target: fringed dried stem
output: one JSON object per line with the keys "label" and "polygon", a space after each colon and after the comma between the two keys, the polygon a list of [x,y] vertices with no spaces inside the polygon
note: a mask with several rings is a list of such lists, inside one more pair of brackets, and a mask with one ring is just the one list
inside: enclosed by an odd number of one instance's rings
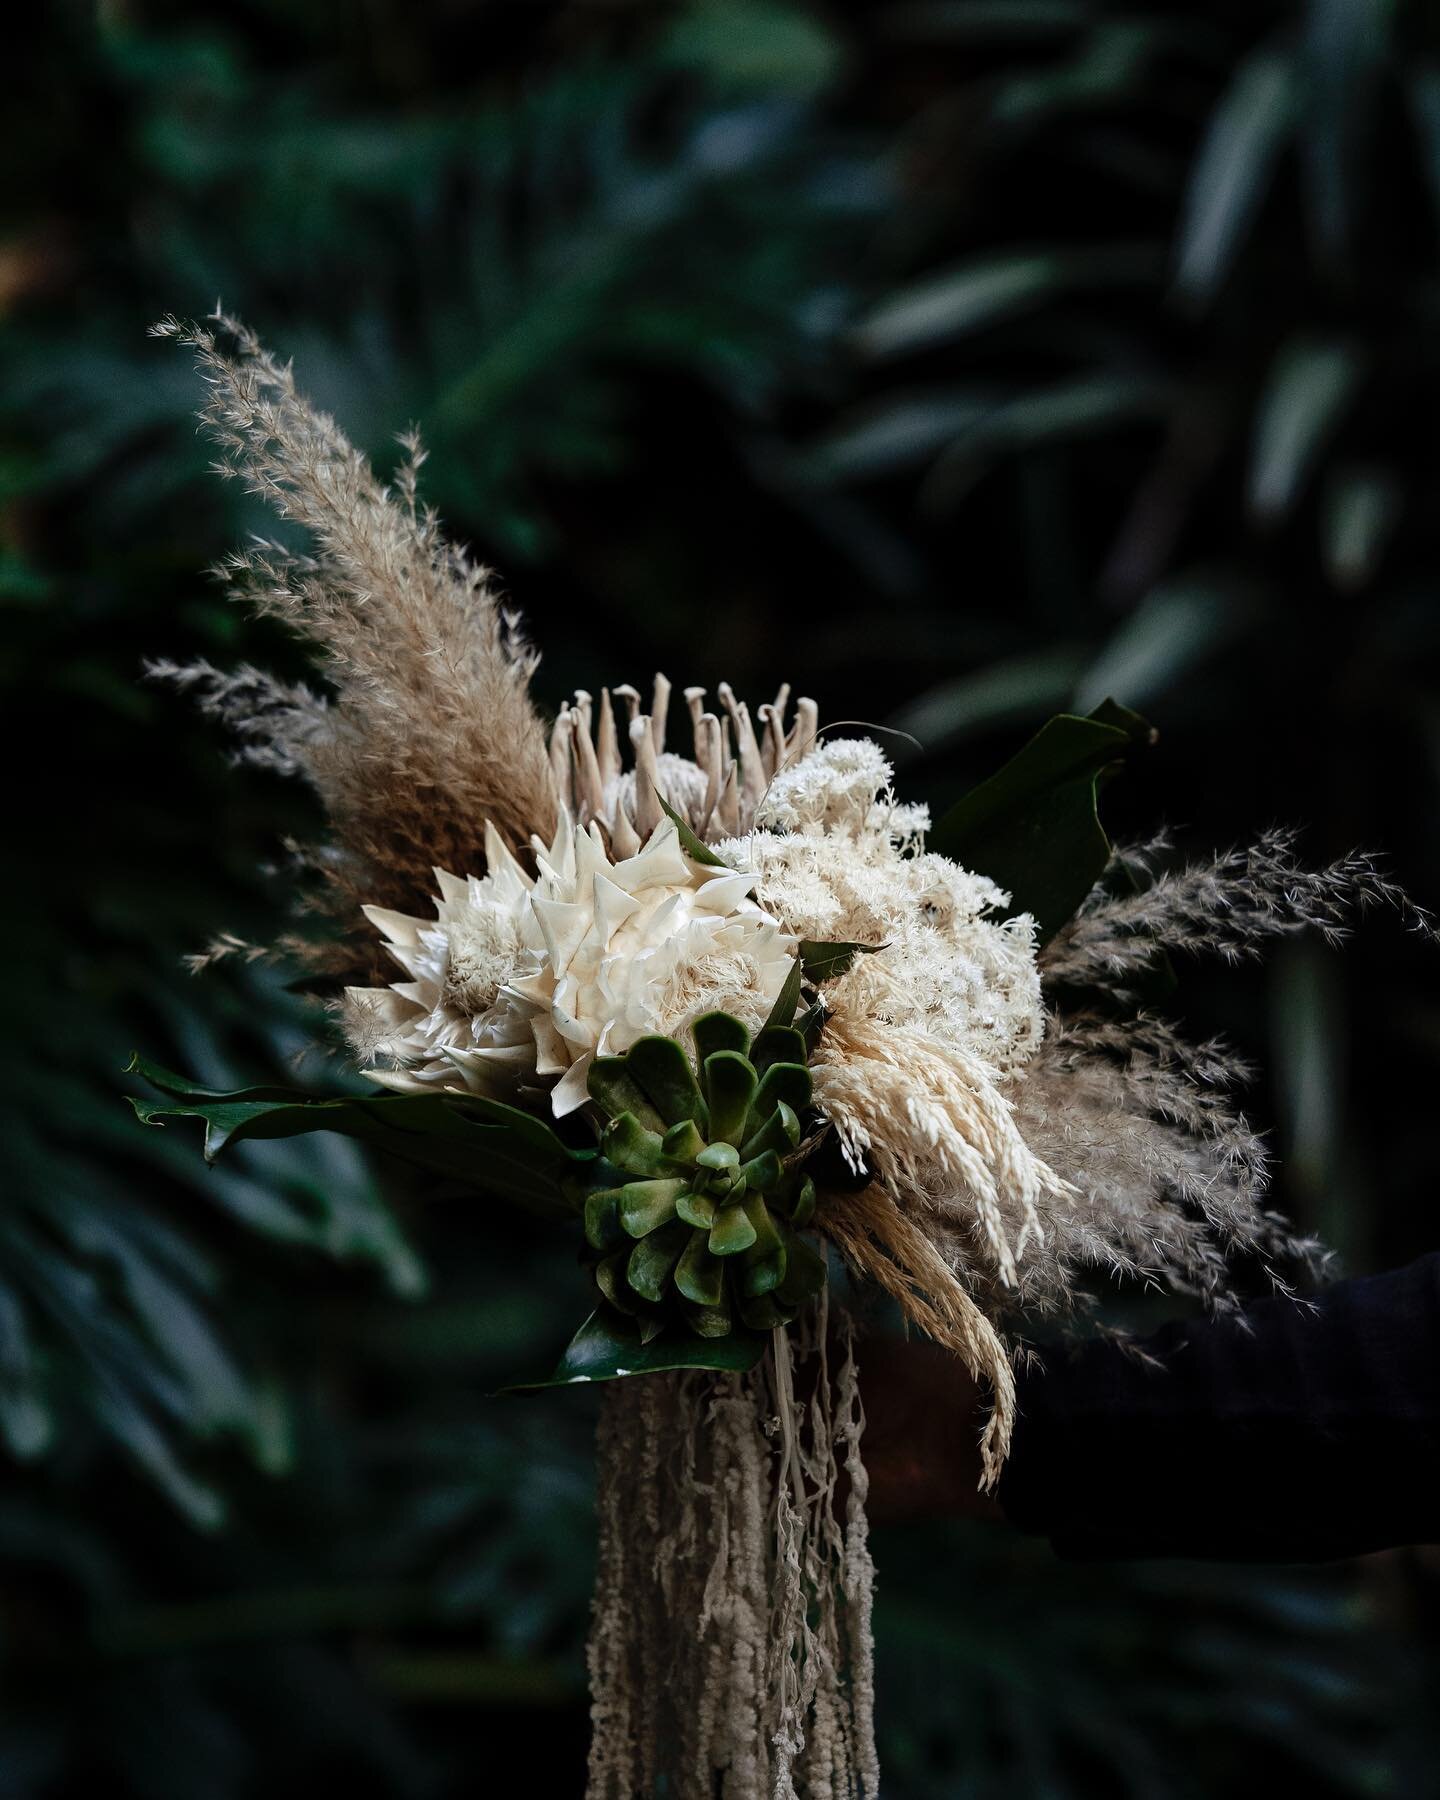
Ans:
{"label": "fringed dried stem", "polygon": [[552,830],[556,811],[544,728],[528,694],[536,658],[521,638],[516,617],[499,603],[488,572],[442,538],[435,516],[418,504],[416,485],[423,452],[412,435],[394,482],[382,485],[333,420],[298,394],[291,370],[270,356],[243,324],[217,313],[210,328],[165,320],[154,331],[193,347],[210,395],[201,422],[223,452],[218,472],[237,479],[310,536],[305,552],[262,541],[227,558],[217,571],[235,595],[264,615],[277,618],[319,649],[334,695],[329,702],[245,671],[227,679],[204,665],[156,671],[198,689],[209,707],[241,732],[248,758],[304,771],[326,804],[338,853],[325,864],[338,910],[348,914],[358,899],[404,909],[425,903],[434,866],[482,871],[484,823],[489,818],[513,847]]}
{"label": "fringed dried stem", "polygon": [[[616,1382],[604,1395],[599,1443],[600,1561],[589,1655],[593,1700],[589,1800],[634,1800],[664,1792],[688,1800],[867,1800],[878,1794],[870,1620],[873,1582],[864,1515],[865,1478],[859,1450],[863,1421],[848,1322],[838,1328],[839,1365],[833,1363],[823,1304],[798,1342],[778,1332],[762,1364],[745,1377],[659,1376]],[[796,1353],[815,1368],[809,1401],[799,1397],[792,1358]],[[836,1496],[842,1467],[850,1479],[843,1514]]]}

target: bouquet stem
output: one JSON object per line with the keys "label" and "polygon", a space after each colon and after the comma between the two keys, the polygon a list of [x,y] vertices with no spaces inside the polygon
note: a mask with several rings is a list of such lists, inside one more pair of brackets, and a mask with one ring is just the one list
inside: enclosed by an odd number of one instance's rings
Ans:
{"label": "bouquet stem", "polygon": [[599,1555],[589,1653],[593,1728],[587,1800],[868,1800],[879,1792],[873,1724],[872,1565],[867,1546],[861,1410],[849,1320],[830,1330],[824,1297],[801,1326],[775,1332],[765,1358],[746,1376],[660,1375],[613,1382],[605,1391],[598,1437]]}

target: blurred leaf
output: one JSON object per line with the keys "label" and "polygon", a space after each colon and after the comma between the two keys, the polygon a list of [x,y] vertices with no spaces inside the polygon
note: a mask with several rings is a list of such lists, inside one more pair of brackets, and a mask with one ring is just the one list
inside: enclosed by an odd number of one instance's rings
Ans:
{"label": "blurred leaf", "polygon": [[1333,583],[1344,592],[1356,592],[1372,581],[1403,506],[1403,496],[1394,475],[1384,470],[1350,469],[1337,471],[1328,488],[1322,520],[1324,558]]}
{"label": "blurred leaf", "polygon": [[852,334],[859,353],[874,360],[908,355],[1027,312],[1065,294],[1148,282],[1162,273],[1163,259],[1156,247],[1142,244],[1101,246],[1082,253],[1060,252],[1009,254],[977,260],[905,288],[861,319]]}
{"label": "blurred leaf", "polygon": [[1071,917],[1105,871],[1112,849],[1097,815],[1098,783],[1118,767],[1133,746],[1150,741],[1150,728],[1137,716],[1107,699],[1088,718],[1061,715],[1053,719],[995,775],[968,794],[942,818],[927,837],[927,848],[991,879],[1010,894],[1009,914],[1028,913],[1035,917],[1039,941],[1045,943]]}
{"label": "blurred leaf", "polygon": [[1429,59],[1415,58],[1405,70],[1406,89],[1418,144],[1420,167],[1428,184],[1435,213],[1440,216],[1440,65]]}
{"label": "blurred leaf", "polygon": [[841,58],[841,46],[812,13],[798,5],[778,4],[773,0],[688,0],[663,42],[662,53],[682,66],[697,68],[721,83],[764,90],[788,90],[804,95],[825,86],[835,77]]}
{"label": "blurred leaf", "polygon": [[1261,520],[1278,520],[1292,507],[1327,440],[1332,436],[1364,373],[1363,357],[1352,345],[1338,342],[1292,342],[1276,359],[1256,416],[1248,495],[1251,511]]}
{"label": "blurred leaf", "polygon": [[1338,261],[1353,239],[1372,122],[1371,116],[1397,0],[1307,0],[1300,54],[1305,77],[1301,144],[1309,209],[1319,249],[1333,262]]}
{"label": "blurred leaf", "polygon": [[1166,384],[1151,377],[1116,374],[1077,378],[998,403],[959,435],[938,460],[922,486],[919,503],[930,513],[944,512],[955,506],[986,468],[1002,456],[1159,418],[1164,415],[1170,396]]}
{"label": "blurred leaf", "polygon": [[807,460],[818,477],[835,481],[881,478],[930,459],[939,450],[981,423],[996,404],[995,395],[971,390],[948,395],[936,392],[884,398],[867,407],[859,417],[841,421],[838,428],[816,443]]}
{"label": "blurred leaf", "polygon": [[1078,648],[1060,648],[1000,661],[936,686],[892,715],[891,724],[919,739],[928,754],[995,726],[1047,715],[1067,702],[1085,665],[1085,652]]}
{"label": "blurred leaf", "polygon": [[1264,198],[1278,153],[1294,122],[1297,86],[1293,60],[1287,53],[1265,48],[1242,62],[1213,117],[1191,173],[1177,244],[1176,284],[1183,296],[1202,306],[1217,296]]}
{"label": "blurred leaf", "polygon": [[1181,575],[1153,590],[1118,628],[1074,689],[1074,709],[1086,713],[1108,694],[1122,692],[1138,706],[1149,706],[1194,666],[1224,648],[1255,622],[1255,597],[1236,575],[1196,573],[1188,577]]}

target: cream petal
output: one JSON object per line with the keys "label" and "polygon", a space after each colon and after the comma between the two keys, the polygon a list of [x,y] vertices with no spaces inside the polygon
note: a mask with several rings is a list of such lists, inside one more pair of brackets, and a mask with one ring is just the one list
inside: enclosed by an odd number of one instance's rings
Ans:
{"label": "cream petal", "polygon": [[484,843],[487,873],[498,880],[503,877],[527,890],[533,885],[492,822],[487,819],[485,823]]}
{"label": "cream petal", "polygon": [[592,916],[589,908],[578,903],[536,898],[530,904],[543,932],[551,964],[558,974],[564,974],[591,924]]}
{"label": "cream petal", "polygon": [[359,1071],[365,1078],[378,1085],[402,1094],[418,1094],[432,1091],[433,1083],[424,1081],[407,1071],[366,1068]]}
{"label": "cream petal", "polygon": [[597,871],[592,878],[592,902],[597,935],[601,943],[608,943],[616,929],[640,910],[641,902]]}
{"label": "cream petal", "polygon": [[526,1006],[549,1007],[555,991],[556,983],[554,973],[547,969],[530,975],[513,976],[500,991],[503,996],[514,998]]}
{"label": "cream petal", "polygon": [[565,1042],[548,1016],[542,1013],[534,1016],[531,1021],[537,1074],[545,1076],[562,1074],[569,1065],[570,1057]]}
{"label": "cream petal", "polygon": [[443,902],[448,906],[462,906],[472,899],[471,879],[458,877],[436,866],[432,871]]}
{"label": "cream petal", "polygon": [[593,1053],[587,1051],[573,1063],[551,1093],[551,1105],[553,1116],[560,1118],[576,1111],[588,1101],[588,1071],[594,1059]]}
{"label": "cream petal", "polygon": [[754,878],[744,871],[709,881],[694,894],[694,905],[699,910],[720,914],[729,914],[744,901],[754,883]]}
{"label": "cream petal", "polygon": [[364,905],[361,909],[365,916],[382,934],[391,946],[415,947],[418,943],[420,932],[431,926],[434,922],[417,919],[378,906]]}

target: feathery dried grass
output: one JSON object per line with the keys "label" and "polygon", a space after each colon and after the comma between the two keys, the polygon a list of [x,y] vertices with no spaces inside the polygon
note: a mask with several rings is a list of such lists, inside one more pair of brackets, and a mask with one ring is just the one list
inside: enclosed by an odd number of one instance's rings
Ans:
{"label": "feathery dried grass", "polygon": [[552,830],[556,811],[544,728],[529,696],[535,659],[484,570],[442,536],[434,513],[419,506],[416,481],[424,453],[412,435],[393,483],[382,484],[334,421],[298,394],[291,369],[278,363],[240,322],[217,312],[212,328],[166,319],[153,332],[191,346],[210,394],[200,420],[223,454],[216,472],[237,479],[309,535],[305,552],[262,540],[226,558],[217,572],[235,596],[315,645],[334,693],[329,700],[245,668],[228,677],[204,664],[155,666],[153,672],[199,692],[202,705],[240,733],[245,759],[306,774],[326,805],[338,853],[323,862],[335,911],[348,915],[360,899],[405,911],[424,907],[434,867],[483,871],[483,829],[488,817],[513,847]]}
{"label": "feathery dried grass", "polygon": [[1230,963],[1259,957],[1270,940],[1311,930],[1333,945],[1349,936],[1355,916],[1379,904],[1396,909],[1412,927],[1434,937],[1434,923],[1379,866],[1372,855],[1356,851],[1317,871],[1306,868],[1296,856],[1297,832],[1274,827],[1247,847],[1230,849],[1175,871],[1152,872],[1154,863],[1170,846],[1163,835],[1121,857],[1144,885],[1135,894],[1113,895],[1098,886],[1075,919],[1053,939],[1043,955],[1042,970],[1048,983],[1100,987],[1125,995],[1164,950],[1216,955]]}

